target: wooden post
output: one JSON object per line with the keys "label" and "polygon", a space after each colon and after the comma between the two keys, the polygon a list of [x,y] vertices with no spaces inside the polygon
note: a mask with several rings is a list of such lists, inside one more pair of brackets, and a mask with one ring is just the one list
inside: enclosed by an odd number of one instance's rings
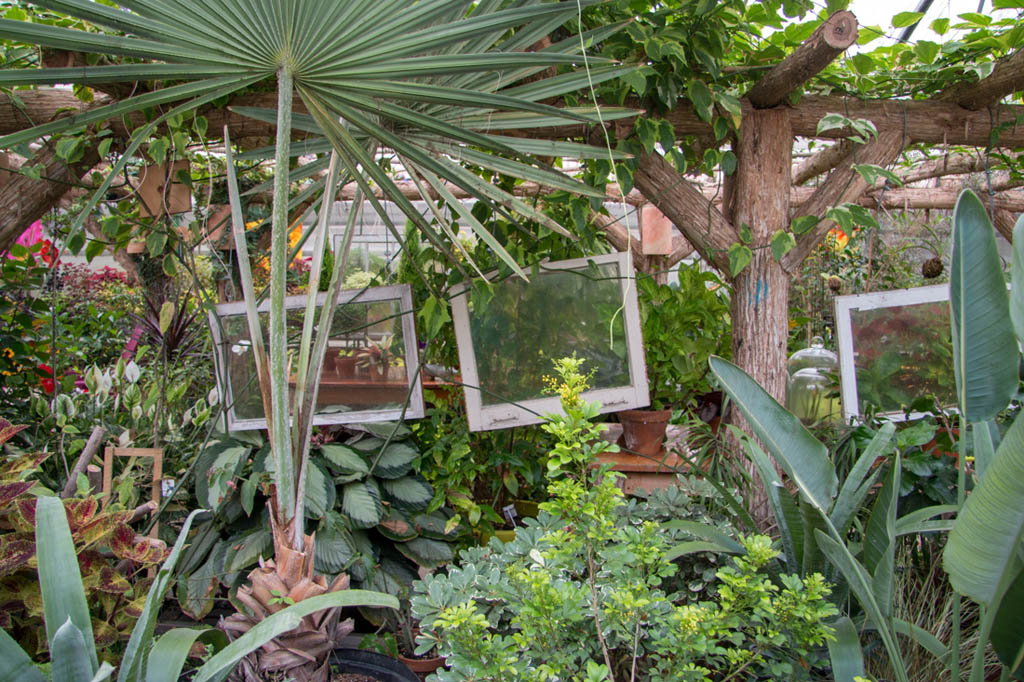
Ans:
{"label": "wooden post", "polygon": [[[792,137],[787,110],[781,108],[755,111],[744,117],[740,138],[736,179],[734,225],[742,232],[750,229],[752,260],[734,279],[731,305],[733,328],[733,360],[779,402],[784,402],[788,337],[790,277],[773,255],[770,246],[773,233],[788,226]],[[758,485],[752,485],[747,492],[749,509],[760,526],[770,517],[765,491]],[[750,432],[738,411],[733,411],[733,423]],[[746,469],[757,479],[752,463],[744,459]]]}
{"label": "wooden post", "polygon": [[[104,504],[108,504],[112,491],[113,469],[113,457],[147,457],[152,458],[153,462],[151,500],[155,505],[153,513],[160,508],[161,496],[161,491],[163,474],[162,470],[163,450],[159,448],[118,448],[108,446],[105,450],[104,457],[103,480],[103,488]],[[154,524],[149,535],[152,539],[158,537],[158,524]]]}

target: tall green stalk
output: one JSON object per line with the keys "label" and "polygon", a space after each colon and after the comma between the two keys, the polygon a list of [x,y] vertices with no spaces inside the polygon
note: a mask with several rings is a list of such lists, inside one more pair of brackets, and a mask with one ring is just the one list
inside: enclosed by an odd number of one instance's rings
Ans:
{"label": "tall green stalk", "polygon": [[304,528],[296,519],[297,492],[303,489],[297,475],[302,465],[291,446],[289,414],[290,410],[287,336],[285,303],[288,257],[288,198],[293,89],[293,80],[289,65],[284,63],[278,71],[278,98],[274,186],[273,184],[269,327],[269,377],[271,388],[271,410],[268,421],[271,450],[275,465],[276,521],[280,529],[287,529],[293,549],[302,549]]}

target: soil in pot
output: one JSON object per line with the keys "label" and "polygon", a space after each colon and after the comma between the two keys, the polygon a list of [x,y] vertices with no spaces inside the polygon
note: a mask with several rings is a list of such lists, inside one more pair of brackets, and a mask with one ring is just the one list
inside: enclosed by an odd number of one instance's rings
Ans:
{"label": "soil in pot", "polygon": [[665,410],[626,410],[618,412],[617,416],[623,428],[623,433],[618,445],[636,454],[648,456],[657,456],[663,453],[663,447],[667,426],[672,414],[672,409]]}

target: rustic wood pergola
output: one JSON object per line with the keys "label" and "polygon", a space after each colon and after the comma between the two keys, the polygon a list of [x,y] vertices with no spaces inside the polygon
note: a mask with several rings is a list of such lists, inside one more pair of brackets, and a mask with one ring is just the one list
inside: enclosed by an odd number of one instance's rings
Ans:
{"label": "rustic wood pergola", "polygon": [[[1004,97],[1024,87],[1024,51],[1004,56],[985,80],[959,83],[927,100],[865,100],[834,96],[805,96],[793,105],[788,97],[855,42],[858,30],[855,16],[842,10],[829,17],[799,48],[770,70],[742,97],[743,115],[737,138],[731,141],[738,165],[734,174],[724,178],[722,191],[712,194],[682,175],[659,152],[639,153],[634,180],[636,189],[623,199],[636,206],[650,201],[677,227],[672,253],[654,260],[641,254],[635,240],[628,240],[624,227],[602,215],[594,218],[619,249],[634,248],[633,258],[641,270],[670,266],[688,254],[691,247],[733,283],[734,360],[777,398],[784,396],[790,284],[805,258],[818,246],[833,225],[824,218],[827,209],[850,201],[867,207],[951,209],[957,199],[954,190],[870,185],[853,167],[859,164],[891,165],[909,144],[922,143],[947,149],[944,157],[916,166],[901,175],[906,182],[985,170],[985,155],[948,151],[959,147],[1016,149],[1024,146],[1024,106],[999,104]],[[86,148],[82,158],[70,164],[58,159],[52,147],[43,145],[33,161],[43,167],[41,179],[12,173],[0,187],[0,250],[10,243],[72,188],[81,186],[91,170],[101,162],[94,145]],[[5,134],[116,99],[122,86],[95,86],[100,93],[93,105],[83,103],[66,90],[41,89],[0,97],[0,134]],[[231,112],[232,105],[274,108],[273,96],[257,94],[234,99],[227,106],[202,110],[212,132],[229,126],[232,138],[245,146],[261,146],[273,137],[272,126]],[[1008,238],[1017,214],[1024,211],[1024,193],[1010,177],[999,177],[992,184],[993,194],[987,198],[997,228]],[[677,139],[692,136],[707,146],[717,146],[710,128],[685,101],[662,116],[673,125]],[[863,145],[846,140],[852,131],[834,129],[818,133],[818,121],[829,112],[872,121],[879,134]],[[807,232],[795,236],[796,245],[778,261],[772,255],[769,242],[777,230],[786,230],[797,216],[814,216],[822,220]],[[731,278],[727,250],[740,239],[740,226],[750,227],[751,264]],[[580,124],[530,130],[533,137],[554,139],[589,138],[594,131]],[[794,164],[793,148],[796,138],[832,140],[833,144]],[[123,143],[138,120],[110,120],[113,139]],[[619,138],[630,134],[635,121],[627,118],[608,125]],[[517,191],[542,194],[546,188],[525,184]]]}

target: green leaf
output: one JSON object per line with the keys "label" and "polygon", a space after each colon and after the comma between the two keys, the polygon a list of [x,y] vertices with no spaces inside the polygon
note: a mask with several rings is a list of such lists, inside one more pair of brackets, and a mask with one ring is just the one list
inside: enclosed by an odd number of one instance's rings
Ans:
{"label": "green leaf", "polygon": [[305,497],[306,517],[315,519],[324,517],[334,506],[336,495],[335,487],[332,479],[316,462],[310,461],[307,465],[307,473]]}
{"label": "green leaf", "polygon": [[91,263],[93,259],[100,255],[105,251],[107,244],[103,242],[95,239],[91,239],[87,241],[85,248],[85,256],[87,261]]}
{"label": "green leaf", "polygon": [[351,521],[354,528],[369,528],[377,525],[383,518],[383,507],[379,491],[375,482],[371,479],[364,481],[356,481],[346,484],[343,489],[343,497],[341,510]]}
{"label": "green leaf", "polygon": [[747,267],[752,260],[753,254],[750,248],[740,243],[734,243],[729,246],[728,254],[731,274],[734,278]]}
{"label": "green leaf", "polygon": [[218,679],[236,666],[240,659],[259,648],[276,637],[297,627],[305,616],[327,608],[362,606],[371,606],[398,609],[398,602],[395,596],[355,589],[338,591],[308,598],[269,616],[209,659],[196,673],[193,682],[207,682]]}
{"label": "green leaf", "polygon": [[99,668],[93,641],[93,631],[74,545],[62,500],[52,497],[38,497],[36,503],[36,540],[39,582],[42,597],[47,639],[51,653],[58,628],[69,621],[88,645],[86,661],[90,666],[89,678]]}
{"label": "green leaf", "polygon": [[1000,601],[991,632],[990,641],[1000,660],[1018,680],[1024,673],[1024,613],[1024,572],[1020,572]]}
{"label": "green leaf", "polygon": [[713,116],[713,97],[711,91],[704,82],[695,79],[690,81],[687,86],[687,96],[693,104],[696,112],[700,118],[706,122],[710,122]]}
{"label": "green leaf", "polygon": [[773,256],[776,260],[781,260],[783,256],[796,246],[795,238],[792,233],[782,230],[777,230],[772,237],[771,242],[771,248]]}
{"label": "green leaf", "polygon": [[180,679],[185,662],[190,655],[193,644],[197,642],[213,647],[213,653],[222,650],[229,642],[224,633],[214,628],[176,628],[167,632],[155,641],[148,657],[146,682],[176,682]]}
{"label": "green leaf", "polygon": [[869,55],[865,53],[859,53],[847,59],[848,61],[858,75],[869,75],[876,69],[876,64],[873,58]]}
{"label": "green leaf", "polygon": [[1011,280],[1013,284],[1010,293],[1010,315],[1018,342],[1024,342],[1024,214],[1016,220],[1013,234],[1011,268]]}
{"label": "green leaf", "polygon": [[26,653],[6,631],[0,629],[0,682],[46,682],[46,678],[35,665]]}
{"label": "green leaf", "polygon": [[874,484],[883,467],[875,467],[876,462],[880,457],[884,457],[890,449],[895,426],[892,422],[887,422],[881,426],[849,472],[833,505],[830,515],[830,521],[840,534],[845,533]]}
{"label": "green leaf", "polygon": [[270,556],[273,544],[273,539],[269,528],[261,528],[233,537],[230,541],[225,561],[224,572],[231,573],[241,571],[253,565],[261,556]]}
{"label": "green leaf", "polygon": [[895,28],[902,28],[910,26],[918,22],[923,18],[924,14],[923,12],[904,11],[896,14],[892,20],[892,26]]}
{"label": "green leaf", "polygon": [[385,479],[398,479],[408,473],[419,456],[419,450],[404,442],[389,444],[376,460],[372,472],[375,476]]}
{"label": "green leaf", "polygon": [[1006,371],[1019,365],[1019,353],[1010,316],[1008,296],[992,226],[982,203],[972,191],[966,189],[960,196],[954,210],[953,254],[951,260],[950,298],[955,375],[960,409],[966,418],[973,422],[991,420],[1008,405],[1018,386],[1017,371]]}
{"label": "green leaf", "polygon": [[92,654],[94,661],[90,661],[90,649],[94,649],[94,645],[91,641],[87,644],[80,629],[68,618],[57,630],[50,647],[51,665],[51,678],[53,682],[91,682],[96,668],[94,650]]}
{"label": "green leaf", "polygon": [[360,474],[364,475],[369,473],[369,466],[365,459],[357,452],[351,448],[342,444],[332,443],[321,446],[320,451],[327,461],[330,468],[335,471],[345,474]]}
{"label": "green leaf", "polygon": [[938,55],[940,50],[940,45],[931,41],[925,40],[919,40],[914,46],[914,52],[918,59],[925,64],[932,64]]}
{"label": "green leaf", "polygon": [[343,528],[320,530],[316,535],[315,556],[315,568],[319,573],[334,574],[347,570],[349,566],[358,556],[358,552],[353,542],[350,532]]}
{"label": "green leaf", "polygon": [[834,682],[855,682],[856,678],[865,676],[863,656],[857,629],[849,617],[844,616],[832,623],[835,633],[835,638],[829,640],[828,647]]}
{"label": "green leaf", "polygon": [[620,78],[635,91],[637,95],[642,97],[645,94],[647,86],[647,78],[640,70],[633,70],[621,75]]}
{"label": "green leaf", "polygon": [[418,476],[406,476],[406,477],[393,480],[382,480],[381,485],[385,498],[398,508],[408,511],[421,511],[426,509],[433,497],[433,489],[427,481]]}
{"label": "green leaf", "polygon": [[455,557],[455,553],[451,544],[444,542],[423,537],[418,537],[407,542],[399,543],[394,546],[406,557],[418,565],[430,569],[436,568],[451,562]]}
{"label": "green leaf", "polygon": [[968,496],[949,536],[943,557],[944,566],[954,589],[989,608],[997,608],[999,601],[1020,570],[1019,548],[1024,537],[1024,418],[1019,414],[1000,444],[986,474]]}
{"label": "green leaf", "polygon": [[820,222],[820,217],[807,215],[794,218],[790,226],[790,227],[794,235],[800,235],[810,230]]}
{"label": "green leaf", "polygon": [[739,367],[714,355],[709,361],[710,368],[722,387],[743,413],[755,435],[764,443],[768,451],[795,484],[803,497],[823,513],[827,513],[837,492],[838,483],[834,468],[824,445],[814,438],[798,418],[790,413]]}

